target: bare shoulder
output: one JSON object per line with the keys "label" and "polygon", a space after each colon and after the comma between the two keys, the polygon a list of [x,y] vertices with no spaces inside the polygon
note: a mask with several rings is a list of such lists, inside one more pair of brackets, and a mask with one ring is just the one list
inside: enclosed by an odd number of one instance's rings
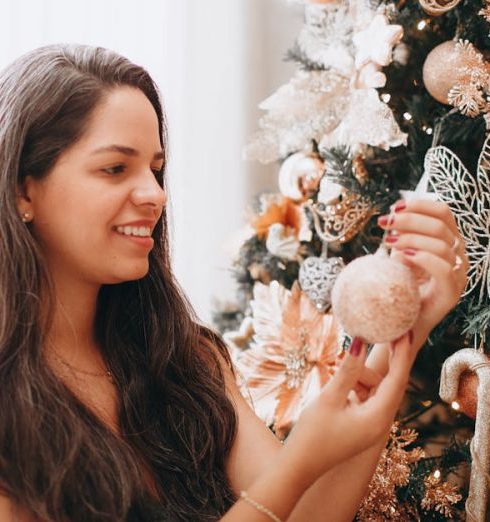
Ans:
{"label": "bare shoulder", "polygon": [[23,510],[15,506],[11,499],[4,495],[0,495],[0,520],[3,522],[37,522],[34,518],[30,516]]}
{"label": "bare shoulder", "polygon": [[227,471],[231,485],[236,493],[249,487],[270,465],[271,459],[281,447],[281,443],[265,425],[263,421],[258,417],[242,395],[237,384],[234,369],[225,342],[219,334],[214,333],[214,337],[211,341],[224,378],[227,394],[234,406],[238,419],[238,427],[235,439],[227,461]]}

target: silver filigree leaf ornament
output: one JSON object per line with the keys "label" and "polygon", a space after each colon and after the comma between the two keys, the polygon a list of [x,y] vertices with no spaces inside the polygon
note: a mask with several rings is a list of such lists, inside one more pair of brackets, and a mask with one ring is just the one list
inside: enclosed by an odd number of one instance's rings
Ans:
{"label": "silver filigree leaf ornament", "polygon": [[486,139],[481,152],[478,163],[476,177],[473,177],[455,153],[443,146],[432,147],[426,154],[424,168],[428,183],[443,202],[447,203],[454,215],[460,231],[464,238],[467,256],[469,261],[468,280],[463,296],[467,295],[480,286],[477,300],[481,303],[485,295],[490,298],[490,138],[490,134]]}
{"label": "silver filigree leaf ornament", "polygon": [[309,298],[313,302],[317,309],[323,312],[331,305],[331,294],[336,278],[344,266],[343,258],[339,257],[321,257],[311,256],[304,260],[299,269],[298,280],[302,290]]}

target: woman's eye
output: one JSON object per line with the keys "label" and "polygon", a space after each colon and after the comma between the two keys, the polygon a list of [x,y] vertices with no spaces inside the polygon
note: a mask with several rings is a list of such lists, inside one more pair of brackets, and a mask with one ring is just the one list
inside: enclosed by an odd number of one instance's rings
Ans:
{"label": "woman's eye", "polygon": [[109,174],[116,175],[121,173],[124,172],[125,168],[125,165],[116,165],[116,166],[105,168],[104,167],[103,171],[108,173]]}

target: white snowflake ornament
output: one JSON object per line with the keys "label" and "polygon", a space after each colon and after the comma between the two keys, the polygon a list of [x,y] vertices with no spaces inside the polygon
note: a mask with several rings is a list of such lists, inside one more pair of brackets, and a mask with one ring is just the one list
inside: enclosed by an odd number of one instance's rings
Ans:
{"label": "white snowflake ornament", "polygon": [[480,285],[478,298],[481,303],[486,293],[490,298],[490,139],[490,135],[486,139],[478,161],[476,178],[470,174],[459,158],[447,147],[439,146],[429,149],[425,158],[425,172],[423,176],[427,176],[429,184],[437,194],[439,199],[447,203],[454,215],[460,231],[464,237],[467,255],[469,261],[468,282],[463,296],[467,295]]}

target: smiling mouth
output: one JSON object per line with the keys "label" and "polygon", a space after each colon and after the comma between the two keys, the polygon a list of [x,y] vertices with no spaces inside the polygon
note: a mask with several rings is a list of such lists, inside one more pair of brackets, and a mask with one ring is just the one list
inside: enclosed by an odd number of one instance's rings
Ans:
{"label": "smiling mouth", "polygon": [[125,236],[140,237],[145,237],[147,238],[151,236],[151,228],[143,226],[115,226],[115,231],[120,234]]}

